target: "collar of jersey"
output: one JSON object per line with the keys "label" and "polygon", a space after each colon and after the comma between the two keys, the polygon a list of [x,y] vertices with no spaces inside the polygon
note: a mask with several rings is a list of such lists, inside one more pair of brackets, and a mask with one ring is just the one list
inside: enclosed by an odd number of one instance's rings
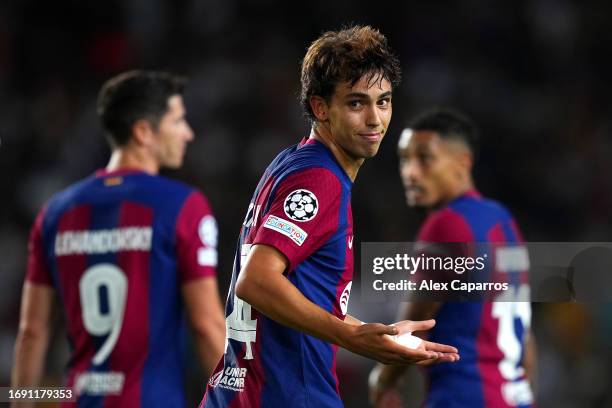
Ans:
{"label": "collar of jersey", "polygon": [[125,167],[121,168],[111,171],[104,169],[98,169],[95,173],[96,177],[122,176],[141,173],[146,173],[142,169]]}
{"label": "collar of jersey", "polygon": [[308,145],[312,145],[316,146],[321,150],[325,152],[328,156],[335,164],[341,174],[342,179],[346,182],[349,188],[352,188],[353,182],[329,148],[323,143],[317,140],[305,136],[299,144],[299,148],[301,148]]}

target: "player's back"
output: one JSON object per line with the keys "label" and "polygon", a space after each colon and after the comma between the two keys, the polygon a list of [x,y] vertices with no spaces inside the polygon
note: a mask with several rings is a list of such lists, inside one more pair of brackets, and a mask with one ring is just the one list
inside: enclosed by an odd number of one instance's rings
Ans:
{"label": "player's back", "polygon": [[122,171],[111,173],[101,171],[64,190],[51,199],[36,221],[40,231],[41,255],[45,266],[29,275],[31,281],[52,284],[57,290],[63,307],[71,354],[65,384],[74,387],[78,397],[78,406],[123,406],[127,407],[162,406],[167,407],[184,406],[183,369],[184,322],[179,279],[180,260],[177,256],[177,241],[193,202],[204,199],[196,191],[182,184],[160,177],[136,171]]}
{"label": "player's back", "polygon": [[[458,363],[436,365],[426,368],[428,384],[427,407],[523,407],[530,406],[532,398],[523,365],[524,336],[530,325],[531,311],[529,303],[504,301],[488,302],[444,302],[436,315],[436,325],[428,335],[432,341],[453,345],[460,350],[461,359]],[[497,251],[507,246],[522,242],[520,231],[509,212],[499,203],[482,198],[477,192],[471,191],[431,214],[423,225],[419,234],[419,241],[436,242],[489,243],[491,251]],[[509,299],[526,289],[525,271],[514,271],[505,278],[510,282],[510,289],[505,295]]]}

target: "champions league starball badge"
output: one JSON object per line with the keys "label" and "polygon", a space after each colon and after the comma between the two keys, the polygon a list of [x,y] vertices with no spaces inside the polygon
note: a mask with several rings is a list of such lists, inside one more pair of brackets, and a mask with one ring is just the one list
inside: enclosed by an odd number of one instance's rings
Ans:
{"label": "champions league starball badge", "polygon": [[300,222],[308,221],[312,219],[316,216],[318,209],[318,201],[314,193],[304,189],[299,189],[290,193],[285,200],[284,205],[284,213],[291,219]]}

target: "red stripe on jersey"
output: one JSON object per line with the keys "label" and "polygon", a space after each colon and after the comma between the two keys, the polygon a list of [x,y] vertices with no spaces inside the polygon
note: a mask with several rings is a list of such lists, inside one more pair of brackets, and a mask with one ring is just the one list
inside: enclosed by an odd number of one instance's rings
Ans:
{"label": "red stripe on jersey", "polygon": [[480,375],[483,380],[481,382],[485,407],[503,408],[510,407],[503,399],[502,394],[501,387],[505,382],[499,369],[498,363],[504,359],[504,355],[497,345],[499,325],[499,321],[493,317],[492,312],[493,302],[483,302],[481,321],[481,326],[477,337],[476,344],[478,356],[478,364]]}
{"label": "red stripe on jersey", "polygon": [[428,216],[419,231],[417,240],[419,241],[435,243],[474,242],[474,236],[471,227],[462,215],[449,208],[445,208],[434,212]]}
{"label": "red stripe on jersey", "polygon": [[42,225],[46,210],[46,205],[38,214],[32,227],[29,240],[28,249],[28,258],[26,280],[33,283],[40,284],[53,285],[48,266],[45,258],[43,241],[42,240]]}
{"label": "red stripe on jersey", "polygon": [[503,229],[503,224],[500,222],[496,224],[487,232],[487,241],[494,244],[498,243],[506,243],[507,241]]}
{"label": "red stripe on jersey", "polygon": [[[193,191],[185,201],[177,218],[176,227],[176,240],[178,271],[182,284],[195,279],[216,275],[216,248],[217,234],[215,221],[206,198],[197,191]],[[206,254],[215,259],[207,259],[199,254]]]}
{"label": "red stripe on jersey", "polygon": [[[73,348],[67,379],[67,386],[73,386],[76,375],[87,370],[95,353],[95,346],[90,335],[86,331],[82,318],[82,309],[80,300],[79,283],[87,267],[87,254],[72,254],[57,257],[58,280],[66,314],[66,321],[67,329]],[[73,208],[63,214],[59,221],[57,234],[67,231],[83,231],[89,229],[91,221],[91,207],[87,205],[81,205]]]}
{"label": "red stripe on jersey", "polygon": [[[127,296],[121,331],[110,357],[110,371],[116,371],[125,373],[125,381],[121,396],[107,396],[104,401],[104,406],[109,408],[119,406],[140,407],[142,373],[148,353],[141,349],[148,344],[149,324],[150,251],[122,251],[117,254],[117,266],[125,273],[128,280]],[[123,202],[120,211],[118,228],[152,226],[153,220],[153,209],[136,203]],[[134,347],[138,348],[138,352],[134,352]]]}
{"label": "red stripe on jersey", "polygon": [[[243,392],[235,392],[236,396],[227,408],[239,408],[243,407],[256,408],[261,408],[262,396],[262,391],[265,381],[265,372],[262,361],[261,346],[263,342],[264,334],[262,323],[264,319],[258,316],[258,312],[252,309],[252,318],[257,319],[257,335],[258,341],[254,342],[253,354],[254,358],[251,360],[245,360],[240,358],[236,361],[248,362],[247,370]],[[242,353],[246,353],[246,342],[242,349]],[[230,364],[225,367],[231,367]]]}

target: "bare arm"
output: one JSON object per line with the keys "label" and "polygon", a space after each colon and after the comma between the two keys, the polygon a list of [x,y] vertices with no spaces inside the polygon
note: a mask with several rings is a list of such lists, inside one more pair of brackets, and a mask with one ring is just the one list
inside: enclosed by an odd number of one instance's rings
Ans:
{"label": "bare arm", "polygon": [[[416,363],[423,360],[437,359],[443,353],[456,353],[456,349],[448,346],[433,345],[427,350],[412,350],[398,345],[385,335],[396,335],[398,331],[397,327],[380,324],[372,324],[354,325],[357,319],[349,318],[349,322],[344,322],[308,300],[283,274],[288,264],[287,259],[275,248],[265,245],[254,245],[247,258],[236,284],[236,295],[272,319],[284,325],[345,348],[353,352],[385,363],[404,364]],[[425,330],[433,326],[433,322],[414,322],[414,330]]]}
{"label": "bare arm", "polygon": [[[14,349],[14,356],[11,379],[11,387],[31,387],[40,385],[44,367],[44,362],[50,339],[52,310],[54,303],[54,290],[51,286],[35,284],[26,282],[23,289],[18,333]],[[26,407],[33,406],[33,403],[21,403],[13,407]]]}
{"label": "bare arm", "polygon": [[185,303],[189,320],[193,329],[195,342],[202,366],[206,373],[210,375],[224,352],[225,326],[225,321],[221,303],[218,291],[217,281],[215,277],[205,277],[188,282],[182,286],[182,293]]}
{"label": "bare arm", "polygon": [[530,329],[526,335],[525,346],[524,362],[524,366],[526,371],[526,375],[532,389],[534,396],[537,394],[537,354],[536,341],[532,330]]}

